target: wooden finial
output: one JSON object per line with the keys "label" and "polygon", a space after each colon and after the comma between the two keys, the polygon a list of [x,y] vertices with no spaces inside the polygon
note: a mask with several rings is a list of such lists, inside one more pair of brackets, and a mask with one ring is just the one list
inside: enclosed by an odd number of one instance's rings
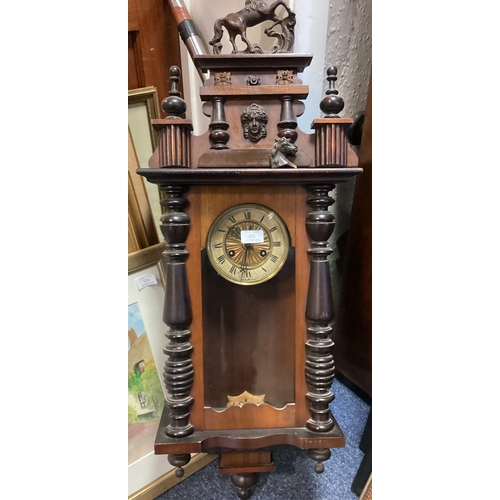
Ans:
{"label": "wooden finial", "polygon": [[170,71],[170,78],[169,80],[172,84],[172,88],[169,93],[169,96],[164,99],[161,104],[163,111],[167,114],[168,118],[180,118],[180,116],[186,112],[187,106],[185,101],[181,98],[181,94],[178,90],[177,87],[180,77],[180,71],[179,67],[175,66],[171,66]]}
{"label": "wooden finial", "polygon": [[338,95],[338,91],[334,87],[335,82],[337,79],[337,68],[334,66],[332,66],[327,69],[327,79],[329,83],[329,87],[326,91],[325,97],[321,100],[320,105],[320,109],[324,112],[326,117],[338,118],[338,114],[344,107],[344,102],[342,98]]}

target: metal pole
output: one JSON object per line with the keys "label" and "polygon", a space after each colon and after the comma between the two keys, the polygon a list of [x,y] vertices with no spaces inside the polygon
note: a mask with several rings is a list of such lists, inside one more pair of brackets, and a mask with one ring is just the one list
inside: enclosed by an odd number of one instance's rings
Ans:
{"label": "metal pole", "polygon": [[[191,17],[189,12],[185,5],[183,0],[168,0],[168,4],[170,5],[174,18],[177,24],[179,33],[193,61],[195,55],[207,55],[208,51],[198,32],[198,30],[194,22]],[[197,67],[197,70],[203,82],[207,77]]]}

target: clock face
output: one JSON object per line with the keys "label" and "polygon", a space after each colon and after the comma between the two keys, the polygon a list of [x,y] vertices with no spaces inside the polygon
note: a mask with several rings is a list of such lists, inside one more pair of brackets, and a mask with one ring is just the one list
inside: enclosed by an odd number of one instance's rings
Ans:
{"label": "clock face", "polygon": [[254,204],[243,204],[232,207],[220,214],[211,227],[207,239],[207,251],[210,262],[219,275],[231,282],[242,285],[257,285],[270,279],[278,273],[287,259],[290,242],[287,229],[281,218],[274,212],[265,206]]}

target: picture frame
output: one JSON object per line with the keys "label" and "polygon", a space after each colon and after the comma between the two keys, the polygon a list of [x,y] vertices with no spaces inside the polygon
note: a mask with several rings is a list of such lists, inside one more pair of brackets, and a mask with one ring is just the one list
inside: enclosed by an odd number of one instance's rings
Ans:
{"label": "picture frame", "polygon": [[135,173],[139,165],[129,126],[128,135],[128,163],[129,167],[128,172],[128,253],[134,252],[147,247],[160,243],[159,237],[148,195],[145,187],[144,182],[137,182],[137,177],[140,177]]}
{"label": "picture frame", "polygon": [[[166,341],[165,335],[166,325],[162,322],[163,312],[165,281],[164,265],[162,255],[167,243],[163,242],[129,254],[128,259],[128,305],[137,303],[140,311],[156,367],[162,380],[161,375],[166,357],[163,352],[163,348]],[[184,467],[185,473],[182,478],[176,478],[174,468],[168,461],[166,455],[155,455],[153,450],[154,436],[151,445],[151,451],[128,465],[128,500],[152,500],[214,460],[216,456],[202,453],[193,455],[190,463]],[[161,384],[164,397],[168,396],[163,381]]]}
{"label": "picture frame", "polygon": [[[151,86],[137,89],[128,90],[128,103],[129,109],[134,106],[143,107],[145,111],[145,115],[147,116],[147,125],[144,129],[144,134],[148,137],[150,144],[152,150],[156,149],[156,133],[151,123],[152,119],[160,118],[160,107],[156,87]],[[134,115],[129,114],[129,121],[131,117],[134,124],[136,119]],[[150,131],[147,134],[145,131],[146,128]]]}
{"label": "picture frame", "polygon": [[137,168],[148,168],[149,159],[156,148],[157,140],[157,134],[152,125],[150,120],[160,118],[160,107],[156,87],[149,86],[128,91],[128,124],[137,159],[137,166],[131,164],[131,156],[129,150],[129,169],[133,184],[136,191],[145,190],[148,198],[152,216],[157,233],[161,240],[160,219],[162,212],[160,202],[161,198],[161,194],[158,186],[144,181],[144,178],[135,173]]}

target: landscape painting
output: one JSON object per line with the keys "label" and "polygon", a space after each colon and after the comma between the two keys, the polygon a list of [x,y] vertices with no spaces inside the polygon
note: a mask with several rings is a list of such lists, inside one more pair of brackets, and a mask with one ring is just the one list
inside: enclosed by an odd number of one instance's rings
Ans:
{"label": "landscape painting", "polygon": [[128,464],[131,464],[153,451],[154,443],[159,421],[164,404],[164,395],[156,366],[138,303],[134,302],[128,306]]}

